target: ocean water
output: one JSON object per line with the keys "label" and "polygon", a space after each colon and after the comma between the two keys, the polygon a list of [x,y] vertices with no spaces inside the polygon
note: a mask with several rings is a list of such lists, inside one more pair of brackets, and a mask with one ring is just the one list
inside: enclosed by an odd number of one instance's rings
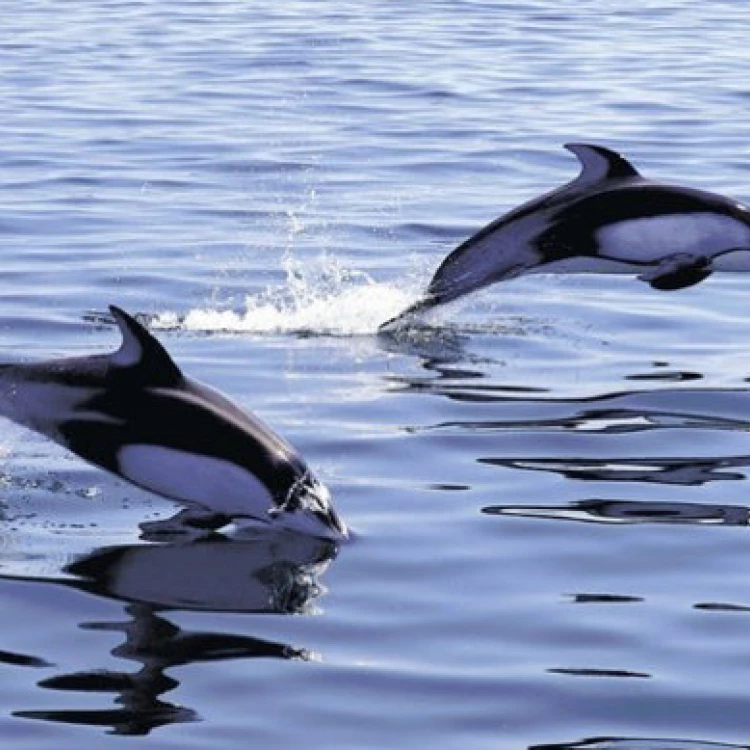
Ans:
{"label": "ocean water", "polygon": [[106,305],[117,304],[145,319],[186,372],[218,388],[259,415],[297,446],[327,485],[355,537],[339,548],[298,536],[243,533],[157,543],[143,538],[139,524],[172,516],[177,507],[89,466],[48,441],[3,420],[0,436],[0,740],[12,748],[126,747],[131,737],[143,748],[349,748],[688,750],[750,747],[750,426],[749,275],[723,275],[681,292],[657,293],[629,276],[533,276],[499,285],[452,305],[403,335],[377,336],[377,326],[416,299],[439,262],[457,244],[504,211],[573,177],[579,168],[563,142],[597,142],[625,153],[644,174],[750,201],[748,8],[738,2],[498,2],[435,0],[420,3],[202,0],[181,3],[36,0],[6,13],[0,49],[0,252],[0,361],[27,361],[110,351],[119,344]]}

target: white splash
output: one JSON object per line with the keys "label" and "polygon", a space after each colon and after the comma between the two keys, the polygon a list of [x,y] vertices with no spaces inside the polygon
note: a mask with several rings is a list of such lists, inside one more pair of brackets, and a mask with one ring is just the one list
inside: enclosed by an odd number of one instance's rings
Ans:
{"label": "white splash", "polygon": [[398,283],[376,282],[367,272],[345,269],[337,259],[324,254],[317,261],[301,263],[288,253],[282,261],[286,276],[286,283],[280,287],[267,289],[260,294],[246,296],[244,311],[205,308],[191,310],[181,319],[173,313],[161,313],[151,324],[157,328],[175,328],[197,331],[252,333],[286,333],[347,336],[373,334],[380,324],[397,314],[417,298],[423,284],[417,279],[400,279]]}

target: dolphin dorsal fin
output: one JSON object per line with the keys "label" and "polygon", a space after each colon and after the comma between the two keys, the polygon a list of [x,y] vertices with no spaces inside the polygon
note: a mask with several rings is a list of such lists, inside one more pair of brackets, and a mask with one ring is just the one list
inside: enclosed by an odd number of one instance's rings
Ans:
{"label": "dolphin dorsal fin", "polygon": [[183,377],[179,368],[159,341],[148,332],[148,330],[127,313],[114,305],[110,305],[109,309],[119,328],[123,338],[120,348],[108,357],[110,361],[115,367],[138,374],[140,379],[155,385],[166,385],[175,383]]}
{"label": "dolphin dorsal fin", "polygon": [[639,172],[621,155],[604,147],[590,144],[568,143],[565,148],[575,154],[582,166],[581,172],[573,182],[577,187],[599,184],[605,181],[640,176]]}

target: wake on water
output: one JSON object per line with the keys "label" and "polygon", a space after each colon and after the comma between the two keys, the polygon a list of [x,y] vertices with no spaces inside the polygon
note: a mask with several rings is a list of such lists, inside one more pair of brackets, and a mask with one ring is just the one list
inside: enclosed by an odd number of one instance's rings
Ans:
{"label": "wake on water", "polygon": [[256,295],[247,295],[243,311],[204,308],[191,310],[184,315],[168,312],[158,314],[149,324],[154,328],[209,332],[312,335],[346,336],[375,334],[380,324],[397,314],[418,296],[423,282],[415,278],[401,279],[397,282],[379,282],[363,271],[345,269],[338,259],[325,255],[316,262],[301,262],[287,254],[282,262],[286,275],[285,283],[280,287],[270,287]]}
{"label": "wake on water", "polygon": [[[524,334],[546,328],[549,321],[529,318],[524,302],[528,294],[515,295],[506,290],[501,301],[496,300],[497,294],[484,291],[425,312],[402,327],[385,332],[379,330],[380,325],[395,317],[421,297],[430,271],[428,264],[417,263],[414,270],[392,281],[377,281],[365,271],[346,268],[340,260],[325,253],[316,260],[298,260],[288,251],[280,261],[286,277],[283,283],[246,296],[243,309],[226,309],[219,304],[196,308],[183,313],[168,311],[140,317],[152,329],[207,333],[346,337],[380,335],[400,341],[442,340],[458,334]],[[546,286],[544,293],[547,304],[556,296],[556,286]],[[105,313],[91,318],[109,320]]]}

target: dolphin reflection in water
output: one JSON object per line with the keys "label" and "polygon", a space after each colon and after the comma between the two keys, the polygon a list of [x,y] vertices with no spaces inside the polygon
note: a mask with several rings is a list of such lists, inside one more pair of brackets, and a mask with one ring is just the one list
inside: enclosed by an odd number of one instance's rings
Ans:
{"label": "dolphin reflection in water", "polygon": [[[110,733],[127,736],[145,735],[164,725],[201,720],[199,710],[169,702],[162,697],[181,684],[170,672],[174,667],[241,659],[317,660],[319,655],[297,646],[238,633],[184,630],[169,619],[166,610],[301,615],[314,613],[325,590],[319,581],[338,551],[332,541],[295,533],[265,530],[254,538],[228,537],[215,532],[185,543],[127,545],[105,548],[84,554],[54,573],[33,579],[41,584],[62,584],[101,597],[124,603],[125,619],[79,623],[83,631],[93,631],[90,645],[81,655],[87,662],[83,670],[49,675],[36,684],[45,691],[45,708],[14,710],[15,717],[41,721],[107,728]],[[119,634],[122,640],[110,653],[138,669],[95,668],[91,663],[100,631]],[[15,566],[12,556],[7,560],[0,554],[4,578],[28,578],[27,565]],[[13,663],[40,669],[54,669],[54,665],[42,657],[13,654]],[[49,706],[53,695],[70,692],[78,696],[74,709],[66,699],[62,708]],[[116,706],[103,706],[101,696],[111,695]],[[93,694],[92,707],[85,707],[85,696]]]}
{"label": "dolphin reflection in water", "polygon": [[386,329],[428,310],[498,282],[533,273],[633,273],[657,290],[678,290],[698,283],[716,271],[750,271],[750,209],[737,201],[709,192],[647,180],[622,156],[602,146],[576,143],[564,146],[578,158],[583,168],[577,178],[560,188],[532,200],[494,220],[456,248],[443,261],[432,278],[423,297],[380,328]]}
{"label": "dolphin reflection in water", "polygon": [[80,457],[143,488],[190,506],[184,517],[216,529],[235,519],[250,519],[320,537],[341,541],[348,531],[333,508],[327,488],[317,480],[298,452],[256,417],[243,410],[220,393],[184,375],[161,344],[141,324],[118,307],[109,308],[123,336],[120,348],[112,353],[25,364],[0,365],[0,414],[52,439]]}

